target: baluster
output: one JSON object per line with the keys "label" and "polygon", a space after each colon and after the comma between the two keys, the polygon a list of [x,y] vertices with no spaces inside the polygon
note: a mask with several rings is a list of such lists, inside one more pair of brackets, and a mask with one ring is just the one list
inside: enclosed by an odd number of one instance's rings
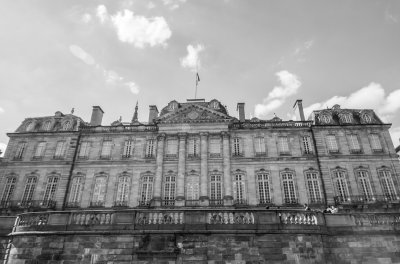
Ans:
{"label": "baluster", "polygon": [[112,216],[109,212],[107,215],[106,213],[106,224],[111,224],[111,220]]}
{"label": "baluster", "polygon": [[231,211],[229,214],[229,220],[232,225],[234,222],[234,215]]}
{"label": "baluster", "polygon": [[251,211],[250,216],[251,224],[254,224],[254,216],[252,212]]}
{"label": "baluster", "polygon": [[158,223],[161,224],[163,223],[163,216],[161,212],[158,214]]}
{"label": "baluster", "polygon": [[179,223],[179,218],[178,214],[180,213],[175,212],[174,215],[174,223],[177,224]]}
{"label": "baluster", "polygon": [[225,212],[223,216],[223,223],[225,224],[229,224],[229,218],[228,213]]}
{"label": "baluster", "polygon": [[182,225],[184,222],[184,213],[182,212],[178,215],[180,215],[180,219],[179,220]]}

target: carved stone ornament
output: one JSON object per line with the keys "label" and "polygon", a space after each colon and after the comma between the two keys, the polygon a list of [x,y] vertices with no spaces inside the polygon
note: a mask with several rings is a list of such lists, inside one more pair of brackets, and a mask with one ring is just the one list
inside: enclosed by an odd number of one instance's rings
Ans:
{"label": "carved stone ornament", "polygon": [[194,111],[189,112],[187,116],[191,119],[193,120],[198,118],[199,116],[198,112],[193,110]]}

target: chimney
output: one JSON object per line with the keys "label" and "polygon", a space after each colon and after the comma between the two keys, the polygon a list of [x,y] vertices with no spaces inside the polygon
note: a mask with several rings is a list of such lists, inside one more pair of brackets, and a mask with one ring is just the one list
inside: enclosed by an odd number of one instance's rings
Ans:
{"label": "chimney", "polygon": [[302,99],[298,99],[298,101],[297,99],[293,107],[296,111],[296,106],[298,109],[298,110],[300,118],[301,121],[305,121],[304,113],[302,103]]}
{"label": "chimney", "polygon": [[158,112],[159,114],[157,107],[154,105],[150,105],[149,108],[149,124],[153,123],[156,118],[158,117]]}
{"label": "chimney", "polygon": [[92,126],[101,126],[103,116],[104,112],[101,108],[100,106],[93,106],[92,114],[90,124]]}
{"label": "chimney", "polygon": [[237,103],[237,110],[239,113],[239,121],[241,122],[245,122],[245,113],[244,109],[245,103]]}

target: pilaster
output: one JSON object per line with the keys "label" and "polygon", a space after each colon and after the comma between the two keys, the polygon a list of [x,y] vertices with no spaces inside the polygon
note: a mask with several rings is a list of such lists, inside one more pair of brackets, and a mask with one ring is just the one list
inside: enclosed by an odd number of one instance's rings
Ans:
{"label": "pilaster", "polygon": [[152,205],[155,206],[161,206],[161,192],[162,186],[163,162],[164,153],[165,137],[165,133],[161,134],[157,137],[157,143],[156,164],[156,170],[154,188],[154,193]]}
{"label": "pilaster", "polygon": [[184,206],[185,200],[185,179],[186,157],[186,143],[187,133],[180,133],[178,134],[179,140],[178,161],[178,170],[177,183],[177,187],[176,206]]}
{"label": "pilaster", "polygon": [[230,147],[230,137],[228,133],[229,132],[222,132],[221,135],[222,135],[223,143],[223,171],[225,196],[224,197],[224,205],[228,205],[228,206],[233,204],[232,187],[231,189],[232,184],[231,179],[231,171],[230,154],[231,156]]}
{"label": "pilaster", "polygon": [[200,165],[200,201],[202,206],[208,206],[209,204],[208,189],[208,135],[210,135],[206,132],[202,132],[204,133],[200,133],[201,144],[200,149],[201,152],[200,155],[201,160]]}

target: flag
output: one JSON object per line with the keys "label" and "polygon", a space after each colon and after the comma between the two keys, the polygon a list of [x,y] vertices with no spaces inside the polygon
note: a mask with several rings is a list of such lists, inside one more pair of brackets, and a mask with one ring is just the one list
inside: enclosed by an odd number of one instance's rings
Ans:
{"label": "flag", "polygon": [[200,81],[199,75],[200,74],[196,73],[196,88],[197,86]]}

